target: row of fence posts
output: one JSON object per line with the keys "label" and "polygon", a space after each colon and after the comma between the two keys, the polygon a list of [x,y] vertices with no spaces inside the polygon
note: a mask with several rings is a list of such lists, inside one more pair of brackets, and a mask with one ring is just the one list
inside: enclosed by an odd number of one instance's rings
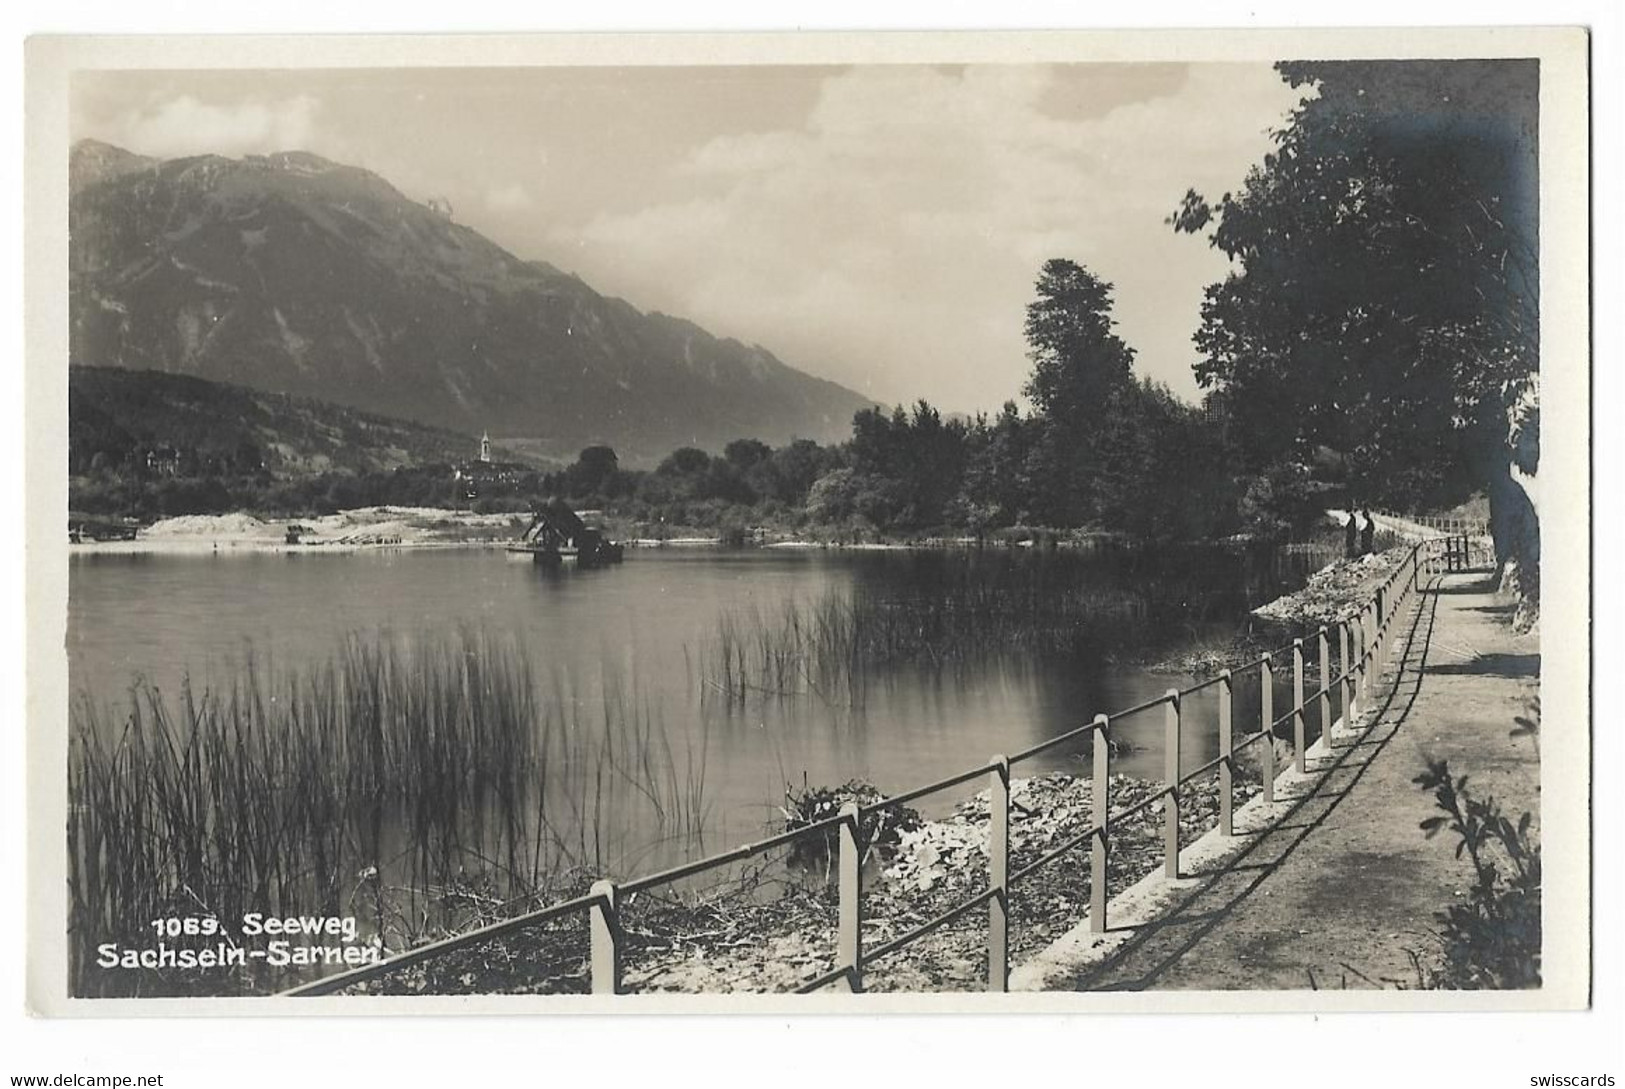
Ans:
{"label": "row of fence posts", "polygon": [[1378,514],[1399,522],[1406,522],[1445,536],[1472,536],[1483,537],[1491,535],[1488,521],[1440,517],[1428,515],[1409,515],[1380,511]]}
{"label": "row of fence posts", "polygon": [[[1428,545],[1419,545],[1352,619],[1338,623],[1342,722],[1346,731],[1372,699],[1372,688],[1390,657],[1399,629],[1397,618],[1423,578],[1438,571],[1441,557]],[[1009,977],[1011,764],[1008,758],[998,754],[989,761],[989,847],[988,990],[1006,991]],[[849,802],[840,812],[837,854],[838,906],[836,956],[844,986],[861,992],[864,967],[862,942],[860,808]],[[1101,714],[1092,723],[1090,863],[1090,920],[1093,933],[1107,928],[1107,873],[1110,850],[1110,716]],[[620,994],[623,941],[614,882],[600,881],[593,885],[589,927],[591,984],[594,994]],[[1171,689],[1164,695],[1165,763],[1164,828],[1165,875],[1172,880],[1180,878],[1181,692]],[[1234,689],[1232,673],[1227,668],[1219,676],[1219,834],[1234,836]],[[1259,662],[1261,731],[1243,744],[1261,740],[1262,799],[1266,805],[1275,803],[1274,674],[1272,655]],[[1307,740],[1304,639],[1298,638],[1291,647],[1293,701],[1291,715],[1295,771],[1307,773]],[[1316,633],[1320,688],[1316,696],[1326,748],[1334,747],[1329,632],[1324,627]]]}

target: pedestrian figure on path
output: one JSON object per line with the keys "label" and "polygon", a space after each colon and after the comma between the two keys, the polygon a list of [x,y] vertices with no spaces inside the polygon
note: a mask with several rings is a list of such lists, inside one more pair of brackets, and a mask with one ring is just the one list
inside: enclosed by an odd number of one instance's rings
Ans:
{"label": "pedestrian figure on path", "polygon": [[1375,523],[1368,508],[1361,511],[1366,521],[1361,531],[1361,537],[1360,546],[1362,554],[1370,554],[1374,552],[1374,543]]}
{"label": "pedestrian figure on path", "polygon": [[1352,506],[1347,514],[1347,520],[1344,526],[1345,548],[1345,558],[1354,558],[1357,554],[1357,540],[1358,534],[1357,515]]}

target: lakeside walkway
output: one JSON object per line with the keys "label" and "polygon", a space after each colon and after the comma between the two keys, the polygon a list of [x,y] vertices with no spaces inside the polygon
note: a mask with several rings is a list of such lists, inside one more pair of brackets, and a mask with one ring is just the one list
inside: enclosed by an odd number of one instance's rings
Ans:
{"label": "lakeside walkway", "polygon": [[1416,598],[1389,670],[1376,690],[1375,721],[1363,736],[1341,734],[1337,750],[1309,763],[1313,776],[1285,798],[1284,815],[1214,873],[1199,878],[1169,913],[1126,934],[1108,956],[1048,985],[1071,990],[1368,988],[1418,983],[1413,957],[1437,950],[1435,915],[1470,885],[1471,869],[1447,831],[1426,839],[1418,824],[1436,813],[1433,797],[1411,782],[1430,758],[1446,759],[1453,773],[1470,775],[1469,790],[1478,798],[1493,794],[1509,817],[1539,812],[1539,754],[1536,739],[1509,733],[1539,697],[1539,632],[1518,636],[1509,627],[1512,606],[1495,595],[1492,573],[1450,574]]}

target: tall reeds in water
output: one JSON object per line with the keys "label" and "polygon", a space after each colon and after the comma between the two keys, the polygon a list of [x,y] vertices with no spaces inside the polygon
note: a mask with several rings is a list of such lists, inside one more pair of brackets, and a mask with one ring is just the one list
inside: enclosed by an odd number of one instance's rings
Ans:
{"label": "tall reeds in water", "polygon": [[1216,626],[1228,636],[1251,608],[1299,585],[1317,562],[1275,547],[1199,544],[1100,551],[938,551],[879,560],[852,587],[832,589],[812,601],[788,602],[775,611],[747,610],[723,617],[716,633],[695,656],[703,698],[736,706],[761,697],[808,696],[837,708],[861,708],[870,684],[890,671],[905,667],[962,671],[1000,660],[1080,661],[1083,657],[1193,642]]}
{"label": "tall reeds in water", "polygon": [[389,949],[521,910],[597,874],[618,872],[660,840],[696,838],[704,819],[705,742],[674,749],[656,708],[609,673],[595,686],[556,671],[542,699],[532,667],[518,645],[474,630],[403,643],[383,635],[350,638],[328,664],[268,675],[249,660],[225,685],[198,692],[188,683],[174,696],[137,684],[121,715],[107,714],[85,695],[73,707],[69,770],[70,953],[75,992],[80,995],[255,990],[286,982],[221,974],[189,979],[158,973],[104,972],[94,962],[101,942],[151,945],[150,920],[177,915],[213,915],[234,932],[243,913],[355,915]]}
{"label": "tall reeds in water", "polygon": [[888,670],[903,666],[955,670],[1002,658],[1056,658],[1087,652],[1108,632],[1112,641],[1136,641],[1153,618],[1145,596],[1132,588],[1070,579],[1050,565],[1017,561],[979,564],[947,559],[961,565],[919,581],[832,589],[811,603],[789,601],[772,614],[754,610],[723,616],[716,634],[698,655],[703,695],[737,705],[762,696],[809,695],[837,706],[860,706],[869,683]]}

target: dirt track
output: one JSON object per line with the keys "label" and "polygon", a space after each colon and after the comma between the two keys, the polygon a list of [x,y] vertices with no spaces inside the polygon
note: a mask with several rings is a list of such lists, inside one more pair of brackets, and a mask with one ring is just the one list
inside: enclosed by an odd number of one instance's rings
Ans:
{"label": "dirt track", "polygon": [[1448,575],[1436,591],[1421,595],[1395,658],[1403,668],[1379,687],[1376,723],[1364,739],[1321,762],[1326,771],[1286,815],[1163,919],[1141,928],[1112,957],[1068,980],[1067,989],[1327,989],[1417,985],[1416,955],[1425,961],[1437,951],[1435,913],[1465,891],[1472,872],[1447,835],[1426,839],[1417,825],[1433,813],[1433,799],[1411,782],[1430,758],[1447,759],[1453,772],[1469,774],[1474,795],[1494,794],[1509,815],[1539,811],[1539,753],[1535,738],[1510,736],[1516,717],[1527,713],[1539,693],[1539,634],[1516,635],[1508,627],[1511,605],[1497,599],[1490,574]]}

